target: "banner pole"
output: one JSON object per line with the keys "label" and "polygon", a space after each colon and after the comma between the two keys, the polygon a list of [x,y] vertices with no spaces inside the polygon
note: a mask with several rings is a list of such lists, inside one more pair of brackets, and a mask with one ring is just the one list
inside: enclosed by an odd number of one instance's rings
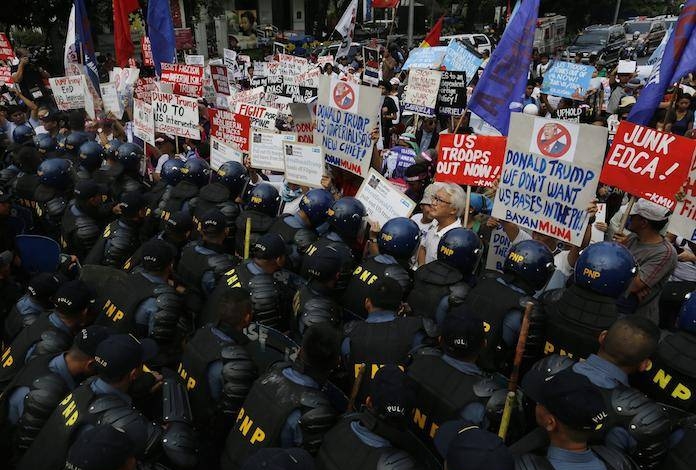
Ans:
{"label": "banner pole", "polygon": [[464,228],[468,228],[468,224],[470,205],[471,190],[471,186],[467,184],[466,189],[466,200],[464,214]]}
{"label": "banner pole", "polygon": [[626,207],[626,209],[624,213],[621,218],[620,225],[620,229],[622,234],[624,233],[625,225],[627,221],[633,206],[637,200],[636,196],[631,196],[631,197]]}

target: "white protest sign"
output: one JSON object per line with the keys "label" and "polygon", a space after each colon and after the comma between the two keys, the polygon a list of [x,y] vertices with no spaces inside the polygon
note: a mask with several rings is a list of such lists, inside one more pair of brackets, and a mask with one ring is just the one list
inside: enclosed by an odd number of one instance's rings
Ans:
{"label": "white protest sign", "polygon": [[223,64],[228,68],[232,68],[236,69],[237,65],[237,52],[233,50],[228,49],[224,49],[223,56]]}
{"label": "white protest sign", "polygon": [[152,92],[152,102],[155,126],[155,131],[199,140],[200,138],[198,103],[196,99],[184,96],[165,93]]}
{"label": "white protest sign", "polygon": [[336,76],[332,76],[330,87],[330,100],[329,104],[333,107],[349,113],[357,113],[360,96],[360,86],[354,83],[342,80],[341,80]]}
{"label": "white protest sign", "polygon": [[403,109],[424,116],[434,116],[442,72],[441,71],[418,68],[412,68],[409,73],[409,77],[403,101]]}
{"label": "white protest sign", "polygon": [[133,129],[134,135],[150,145],[155,145],[155,140],[154,136],[155,132],[153,106],[143,101],[135,99],[134,101],[133,118]]}
{"label": "white protest sign", "polygon": [[397,217],[409,217],[417,204],[409,198],[399,189],[393,185],[385,178],[371,167],[367,176],[363,181],[355,197],[363,203],[365,207],[369,218],[373,219],[382,226],[388,221]]}
{"label": "white protest sign", "polygon": [[285,167],[285,178],[288,182],[310,187],[315,188],[321,188],[321,181],[324,174],[324,169],[325,165],[323,152],[321,147],[312,145],[286,142],[284,145]]}
{"label": "white protest sign", "polygon": [[692,242],[696,242],[696,158],[692,163],[688,178],[684,186],[684,191],[685,195],[682,201],[677,203],[669,222],[669,232],[682,237]]}
{"label": "white protest sign", "polygon": [[[597,211],[595,215],[595,224],[599,222],[604,223],[606,222],[606,213],[607,203],[597,203]],[[591,242],[594,243],[604,241],[605,236],[605,232],[601,231],[593,224],[591,231]]]}
{"label": "white protest sign", "polygon": [[[513,112],[501,179],[493,207],[493,217],[515,223],[521,227],[551,236],[562,241],[579,246],[584,235],[589,218],[587,210],[595,195],[606,147],[607,129],[598,126],[570,124],[559,121],[553,121]],[[574,135],[583,143],[581,151],[571,150],[573,143],[570,136]],[[551,133],[550,127],[544,132],[544,125],[561,125],[565,131]],[[535,139],[542,142],[534,146]],[[560,145],[555,143],[564,140]]]}
{"label": "white protest sign", "polygon": [[203,55],[186,55],[185,58],[185,64],[188,65],[193,65],[204,66],[205,64],[205,59]]}
{"label": "white protest sign", "polygon": [[284,171],[285,167],[285,160],[283,144],[286,142],[294,142],[297,137],[293,134],[280,134],[257,130],[252,130],[250,138],[250,154],[252,167],[259,169],[263,169],[277,171]]}
{"label": "white protest sign", "polygon": [[501,226],[499,226],[492,230],[488,247],[485,269],[502,272],[503,270],[503,265],[508,253],[511,242],[506,233]]}
{"label": "white protest sign", "polygon": [[469,84],[476,75],[483,61],[483,59],[472,52],[462,43],[455,39],[452,39],[447,47],[443,65],[447,71],[458,71],[466,73],[466,80]]}
{"label": "white protest sign", "polygon": [[257,128],[271,130],[275,129],[275,125],[278,114],[278,110],[270,107],[245,103],[236,103],[235,112],[242,115],[247,116],[251,119],[251,126]]}
{"label": "white protest sign", "polygon": [[636,61],[624,60],[619,60],[617,67],[617,74],[631,74],[636,71],[637,63]]}
{"label": "white protest sign", "polygon": [[235,161],[243,165],[243,153],[231,146],[227,145],[219,139],[211,136],[210,143],[210,166],[213,171],[217,171],[221,165],[229,161]]}
{"label": "white protest sign", "polygon": [[256,77],[267,77],[269,73],[269,69],[268,64],[267,62],[253,62],[253,72],[254,70],[253,76]]}
{"label": "white protest sign", "polygon": [[49,82],[54,95],[54,99],[59,110],[67,111],[68,110],[85,108],[85,95],[88,94],[86,90],[86,84],[82,75],[49,78]]}
{"label": "white protest sign", "polygon": [[115,82],[101,83],[100,88],[103,106],[106,113],[112,112],[120,120],[124,111],[117,90]]}
{"label": "white protest sign", "polygon": [[309,104],[301,103],[291,103],[289,106],[293,120],[293,129],[297,136],[297,142],[313,144],[314,142],[315,119],[312,110],[316,107],[314,103]]}

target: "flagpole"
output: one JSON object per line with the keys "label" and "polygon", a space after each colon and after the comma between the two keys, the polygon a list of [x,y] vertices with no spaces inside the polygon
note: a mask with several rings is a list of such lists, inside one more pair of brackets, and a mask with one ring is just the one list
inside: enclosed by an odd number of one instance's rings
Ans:
{"label": "flagpole", "polygon": [[414,8],[415,0],[409,0],[409,6],[408,27],[407,46],[409,50],[414,47],[413,46],[414,20]]}

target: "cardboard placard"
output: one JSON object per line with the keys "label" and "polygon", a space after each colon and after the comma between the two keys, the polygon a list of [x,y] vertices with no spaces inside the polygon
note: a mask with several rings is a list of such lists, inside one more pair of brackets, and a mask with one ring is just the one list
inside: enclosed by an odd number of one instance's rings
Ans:
{"label": "cardboard placard", "polygon": [[134,94],[134,98],[144,101],[151,104],[151,93],[154,91],[158,91],[157,83],[154,77],[139,77],[136,82],[133,92]]}
{"label": "cardboard placard", "polygon": [[314,139],[315,121],[312,110],[316,108],[316,104],[292,103],[289,106],[293,119],[294,131],[297,136],[297,142],[310,144],[314,143]]}
{"label": "cardboard placard", "polygon": [[205,57],[202,55],[187,55],[189,54],[185,55],[185,64],[187,65],[191,65],[204,66],[205,64]]}
{"label": "cardboard placard", "polygon": [[211,126],[210,135],[218,139],[224,143],[232,146],[243,152],[249,152],[249,136],[251,125],[249,117],[228,111],[209,108],[209,117]]}
{"label": "cardboard placard", "polygon": [[155,131],[200,140],[198,103],[197,99],[173,94],[153,92],[151,96],[155,127]]}
{"label": "cardboard placard", "polygon": [[628,121],[621,121],[606,159],[601,178],[602,183],[619,188],[635,196],[644,198],[672,210],[675,205],[674,197],[687,179],[696,150],[696,141],[673,134],[634,124]]}
{"label": "cardboard placard", "polygon": [[364,63],[363,81],[368,84],[375,85],[379,85],[380,69],[380,56],[379,49],[363,46],[363,65]]}
{"label": "cardboard placard", "polygon": [[11,68],[8,66],[0,66],[0,86],[5,85],[13,85]]}
{"label": "cardboard placard", "polygon": [[154,67],[154,63],[151,45],[151,43],[148,36],[143,36],[141,39],[141,51],[143,63],[143,67]]}
{"label": "cardboard placard", "polygon": [[446,53],[447,47],[443,46],[436,46],[438,47],[416,48],[411,50],[407,59],[402,68],[402,70],[409,70],[413,68],[419,68],[439,70],[443,62]]}
{"label": "cardboard placard", "polygon": [[503,272],[503,265],[507,256],[511,243],[506,233],[501,226],[499,226],[492,230],[487,255],[485,269],[488,270]]}
{"label": "cardboard placard", "polygon": [[288,182],[314,188],[321,188],[321,181],[324,174],[325,167],[324,156],[321,147],[307,144],[303,144],[292,142],[284,142],[285,171],[285,178]]}
{"label": "cardboard placard", "polygon": [[692,242],[696,242],[696,161],[694,161],[690,170],[688,178],[684,186],[685,197],[682,201],[677,203],[669,222],[669,232],[682,237]]}
{"label": "cardboard placard", "polygon": [[541,93],[581,101],[585,101],[585,94],[588,90],[595,70],[594,66],[585,65],[562,61],[556,61],[544,75],[541,89]]}
{"label": "cardboard placard", "polygon": [[385,178],[371,167],[367,176],[363,181],[355,197],[363,203],[365,207],[369,218],[376,221],[382,226],[388,221],[397,217],[410,217],[417,204],[405,195],[402,191],[393,185]]}
{"label": "cardboard placard", "polygon": [[121,119],[124,111],[116,86],[116,82],[100,83],[100,88],[103,107],[106,113],[112,112],[118,119]]}
{"label": "cardboard placard", "polygon": [[0,33],[0,61],[11,59],[15,58],[15,54],[11,44],[8,39],[5,33]]}
{"label": "cardboard placard", "polygon": [[[607,137],[607,128],[588,125],[578,125],[512,112],[511,122],[501,179],[495,198],[492,216],[553,237],[577,246],[581,243],[589,218],[587,209],[595,196]],[[576,140],[583,142],[582,151],[576,151],[577,144]]]}
{"label": "cardboard placard", "polygon": [[619,60],[617,67],[617,74],[630,74],[635,73],[637,65],[637,61],[623,60]]}
{"label": "cardboard placard", "polygon": [[155,140],[154,136],[155,132],[154,117],[153,109],[152,105],[140,100],[136,99],[134,100],[133,117],[133,129],[134,135],[150,145],[155,145]]}
{"label": "cardboard placard", "polygon": [[295,142],[296,138],[295,134],[281,134],[254,129],[251,131],[250,154],[252,167],[256,168],[283,172],[285,168],[284,143],[289,142]]}
{"label": "cardboard placard", "polygon": [[465,72],[469,83],[474,78],[483,61],[483,59],[472,52],[463,44],[454,38],[447,47],[443,65],[447,71],[452,71]]}
{"label": "cardboard placard", "polygon": [[210,66],[211,76],[212,82],[215,92],[225,95],[230,95],[230,89],[228,80],[227,71],[226,67],[222,66]]}
{"label": "cardboard placard", "polygon": [[59,110],[67,111],[73,109],[80,109],[86,107],[86,96],[88,93],[86,89],[86,85],[83,74],[73,76],[49,78],[49,82],[54,95],[55,102]]}
{"label": "cardboard placard", "polygon": [[437,108],[439,113],[452,116],[461,116],[466,108],[467,102],[467,80],[466,72],[452,71],[444,71],[442,74],[437,99]]}
{"label": "cardboard placard", "polygon": [[214,137],[211,137],[210,142],[211,147],[210,150],[210,166],[213,171],[217,171],[221,165],[229,161],[235,161],[243,165],[243,153],[233,147]]}
{"label": "cardboard placard", "polygon": [[246,103],[237,103],[235,109],[236,113],[249,117],[251,121],[251,126],[257,128],[271,130],[275,129],[275,125],[278,115],[278,111],[277,109],[265,106]]}
{"label": "cardboard placard", "polygon": [[196,98],[202,97],[203,85],[203,77],[204,71],[202,66],[178,64],[161,63],[161,83],[171,84],[172,88],[174,94],[179,95],[188,96]]}
{"label": "cardboard placard", "polygon": [[470,134],[466,135],[460,134],[441,134],[440,139],[440,154],[437,164],[436,182],[450,182],[462,185],[492,187],[497,179],[501,176],[503,161],[505,155],[506,137],[489,136]]}
{"label": "cardboard placard", "polygon": [[435,111],[442,72],[441,71],[418,68],[412,68],[409,74],[409,78],[403,100],[403,109],[421,115],[430,117],[435,115]]}

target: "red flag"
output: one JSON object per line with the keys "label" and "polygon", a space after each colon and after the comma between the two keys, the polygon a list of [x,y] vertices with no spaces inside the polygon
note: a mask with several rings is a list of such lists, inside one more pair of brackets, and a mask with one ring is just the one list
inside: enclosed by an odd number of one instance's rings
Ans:
{"label": "red flag", "polygon": [[140,6],[138,0],[113,0],[114,24],[114,44],[118,66],[123,67],[127,66],[128,60],[133,57],[134,47],[131,37],[131,16],[140,10]]}
{"label": "red flag", "polygon": [[444,16],[441,16],[439,20],[435,24],[431,30],[427,35],[419,47],[432,47],[439,46],[440,42],[440,38],[444,19]]}
{"label": "red flag", "polygon": [[396,8],[400,5],[400,0],[373,0],[372,5],[373,9],[379,9]]}

